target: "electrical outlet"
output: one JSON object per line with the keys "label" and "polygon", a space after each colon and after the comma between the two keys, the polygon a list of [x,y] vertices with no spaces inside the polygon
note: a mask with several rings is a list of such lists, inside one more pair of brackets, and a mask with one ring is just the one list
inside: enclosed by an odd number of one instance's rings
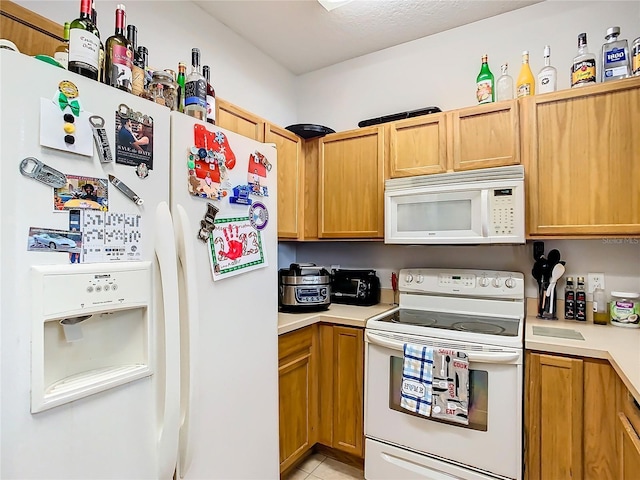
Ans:
{"label": "electrical outlet", "polygon": [[602,289],[605,289],[605,280],[604,273],[587,273],[587,287],[588,293],[592,293],[598,284]]}
{"label": "electrical outlet", "polygon": [[338,264],[333,264],[335,265],[331,265],[330,269],[333,270],[335,270],[340,269],[340,265]]}

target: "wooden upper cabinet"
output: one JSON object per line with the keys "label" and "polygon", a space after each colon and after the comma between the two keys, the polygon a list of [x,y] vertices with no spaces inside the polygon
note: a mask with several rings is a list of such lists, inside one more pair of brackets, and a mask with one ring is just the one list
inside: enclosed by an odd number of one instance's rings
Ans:
{"label": "wooden upper cabinet", "polygon": [[419,175],[442,173],[447,170],[446,131],[446,114],[441,113],[390,123],[389,128],[389,156],[390,174],[391,178]]}
{"label": "wooden upper cabinet", "polygon": [[501,102],[477,106],[450,112],[451,152],[453,170],[458,171],[520,164],[520,130],[518,100],[510,100]]}
{"label": "wooden upper cabinet", "polygon": [[527,179],[527,204],[529,235],[640,235],[640,135],[637,130],[640,123],[640,79],[627,79],[614,82],[528,98],[523,104],[524,113],[524,160]]}
{"label": "wooden upper cabinet", "polygon": [[370,127],[357,130],[324,136],[319,142],[318,203],[318,238],[382,238],[384,234],[383,218],[384,170],[384,127]]}
{"label": "wooden upper cabinet", "polygon": [[39,54],[53,56],[56,48],[63,42],[63,26],[37,14],[28,9],[10,1],[4,0],[0,4],[0,36],[13,42],[22,53],[33,56]]}
{"label": "wooden upper cabinet", "polygon": [[304,161],[302,153],[302,139],[287,130],[267,123],[265,127],[265,142],[276,144],[277,152],[278,177],[277,181],[278,193],[278,238],[298,239],[302,236],[304,216],[304,194],[303,190],[304,182]]}
{"label": "wooden upper cabinet", "polygon": [[264,142],[265,126],[265,121],[261,118],[220,98],[216,98],[216,125],[244,136],[260,142]]}

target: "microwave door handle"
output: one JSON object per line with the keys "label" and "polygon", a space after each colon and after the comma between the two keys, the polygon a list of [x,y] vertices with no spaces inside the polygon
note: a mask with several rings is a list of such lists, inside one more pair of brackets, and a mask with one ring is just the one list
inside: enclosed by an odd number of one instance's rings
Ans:
{"label": "microwave door handle", "polygon": [[484,189],[481,192],[481,229],[482,237],[487,238],[489,235],[488,231],[489,227],[489,201],[488,190]]}
{"label": "microwave door handle", "polygon": [[[520,356],[520,353],[515,351],[495,352],[472,352],[463,350],[459,350],[467,355],[468,361],[478,363],[512,363],[518,360]],[[366,336],[368,342],[377,345],[401,352],[403,352],[404,343],[401,341],[393,339],[367,331]],[[412,339],[412,343],[419,345],[421,345],[420,342]]]}

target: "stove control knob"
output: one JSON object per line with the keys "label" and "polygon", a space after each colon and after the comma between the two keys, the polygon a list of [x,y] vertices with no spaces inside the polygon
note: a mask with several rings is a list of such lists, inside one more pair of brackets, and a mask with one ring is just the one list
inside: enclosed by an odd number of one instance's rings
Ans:
{"label": "stove control knob", "polygon": [[423,283],[424,279],[423,275],[418,275],[416,278],[416,282],[419,284]]}
{"label": "stove control knob", "polygon": [[486,287],[489,285],[489,281],[487,277],[484,276],[479,278],[478,283],[480,287]]}
{"label": "stove control knob", "polygon": [[493,279],[492,284],[495,288],[500,288],[501,286],[502,281],[501,280],[499,277],[497,277]]}
{"label": "stove control knob", "polygon": [[511,277],[509,277],[505,282],[505,286],[508,288],[515,288],[516,284],[516,281]]}
{"label": "stove control knob", "polygon": [[405,278],[406,283],[411,283],[413,280],[413,275],[409,273],[408,273]]}

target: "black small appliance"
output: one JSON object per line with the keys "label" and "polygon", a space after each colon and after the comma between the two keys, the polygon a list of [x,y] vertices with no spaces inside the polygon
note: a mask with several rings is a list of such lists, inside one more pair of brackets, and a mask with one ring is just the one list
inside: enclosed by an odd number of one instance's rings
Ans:
{"label": "black small appliance", "polygon": [[371,306],[380,303],[380,281],[376,274],[376,270],[363,269],[359,270],[355,269],[334,269],[331,274],[331,301],[337,303],[364,306]]}

